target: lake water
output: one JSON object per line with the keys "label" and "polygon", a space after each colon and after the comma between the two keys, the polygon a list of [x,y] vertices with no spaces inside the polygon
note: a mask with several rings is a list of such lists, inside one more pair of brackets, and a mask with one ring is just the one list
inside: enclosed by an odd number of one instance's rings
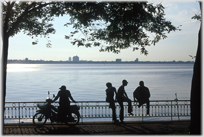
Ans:
{"label": "lake water", "polygon": [[140,80],[143,80],[145,84],[149,89],[151,94],[150,100],[171,100],[175,99],[175,93],[177,93],[179,100],[190,100],[190,95],[191,83],[193,72],[193,62],[188,64],[8,64],[7,73],[7,89],[6,102],[15,101],[45,101],[48,91],[52,94],[56,95],[62,85],[66,86],[68,90],[70,90],[73,97],[76,101],[105,101],[105,96],[106,82],[111,82],[114,87],[118,88],[122,84],[122,80],[125,79],[129,82],[125,89],[129,98],[133,101],[133,92],[138,85]]}

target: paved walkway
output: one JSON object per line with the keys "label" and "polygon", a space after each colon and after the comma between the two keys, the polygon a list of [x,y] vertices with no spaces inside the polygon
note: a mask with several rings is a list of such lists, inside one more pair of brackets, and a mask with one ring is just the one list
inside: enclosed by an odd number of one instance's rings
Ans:
{"label": "paved walkway", "polygon": [[3,128],[3,135],[47,135],[52,134],[58,135],[62,134],[77,135],[129,135],[127,134],[141,135],[145,134],[146,135],[168,135],[184,133],[188,134],[188,130],[190,122],[191,121],[159,121],[153,122],[127,122],[124,124],[116,124],[109,122],[89,122],[81,123],[78,125],[74,127],[70,127],[66,125],[56,124],[50,125],[52,124],[47,124],[41,127],[37,127],[35,126],[31,123],[13,124],[6,124]]}

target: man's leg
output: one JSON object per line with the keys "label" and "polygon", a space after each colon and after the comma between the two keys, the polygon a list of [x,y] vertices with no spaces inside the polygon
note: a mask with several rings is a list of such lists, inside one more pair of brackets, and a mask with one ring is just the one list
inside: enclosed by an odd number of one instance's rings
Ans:
{"label": "man's leg", "polygon": [[75,119],[72,117],[71,111],[70,108],[67,112],[69,122],[71,119],[71,121]]}
{"label": "man's leg", "polygon": [[147,114],[149,115],[149,111],[150,105],[149,99],[146,103]]}
{"label": "man's leg", "polygon": [[132,113],[132,104],[130,99],[128,97],[128,113]]}
{"label": "man's leg", "polygon": [[110,102],[110,104],[112,111],[112,118],[114,122],[116,119],[115,107],[115,103],[114,100]]}
{"label": "man's leg", "polygon": [[66,112],[65,114],[66,108],[65,110],[63,106],[59,106],[58,117],[59,121],[64,121],[66,117]]}
{"label": "man's leg", "polygon": [[62,117],[63,121],[67,121],[67,117],[68,111],[67,107],[64,107],[62,114]]}
{"label": "man's leg", "polygon": [[67,104],[67,111],[66,115],[68,115],[68,119],[69,121],[72,120],[70,121],[74,120],[74,119],[71,114],[70,104]]}
{"label": "man's leg", "polygon": [[123,112],[124,110],[123,105],[123,101],[118,101],[118,102],[120,106],[120,120],[122,123],[124,119]]}
{"label": "man's leg", "polygon": [[129,98],[125,97],[123,100],[125,101],[123,102],[128,102],[128,113],[132,113],[132,107],[131,100]]}

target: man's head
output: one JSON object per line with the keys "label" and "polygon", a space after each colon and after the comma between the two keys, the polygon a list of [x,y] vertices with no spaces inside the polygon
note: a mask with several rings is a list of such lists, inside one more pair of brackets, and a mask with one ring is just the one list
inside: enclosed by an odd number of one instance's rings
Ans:
{"label": "man's head", "polygon": [[66,90],[66,86],[62,85],[59,89],[64,90]]}
{"label": "man's head", "polygon": [[125,87],[128,83],[127,80],[123,80],[122,83]]}
{"label": "man's head", "polygon": [[113,86],[112,85],[110,82],[109,82],[107,82],[106,85],[108,88]]}
{"label": "man's head", "polygon": [[140,81],[139,84],[140,86],[144,86],[144,82],[142,81]]}

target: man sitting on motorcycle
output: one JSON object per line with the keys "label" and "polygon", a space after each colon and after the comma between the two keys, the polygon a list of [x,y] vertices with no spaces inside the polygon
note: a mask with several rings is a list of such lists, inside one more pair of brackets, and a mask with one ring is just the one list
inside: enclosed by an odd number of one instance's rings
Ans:
{"label": "man sitting on motorcycle", "polygon": [[59,98],[60,98],[59,101],[59,106],[58,117],[60,121],[68,121],[66,120],[67,116],[68,113],[68,117],[71,119],[72,117],[70,111],[70,102],[69,97],[73,102],[77,103],[76,102],[71,95],[70,91],[68,90],[66,90],[66,86],[62,85],[64,86],[62,86],[59,88],[60,90],[57,95],[53,101],[54,102]]}

